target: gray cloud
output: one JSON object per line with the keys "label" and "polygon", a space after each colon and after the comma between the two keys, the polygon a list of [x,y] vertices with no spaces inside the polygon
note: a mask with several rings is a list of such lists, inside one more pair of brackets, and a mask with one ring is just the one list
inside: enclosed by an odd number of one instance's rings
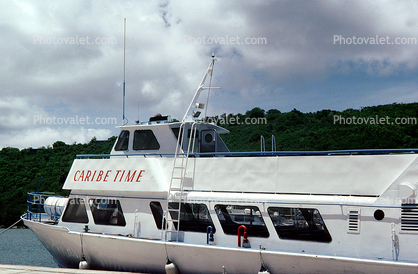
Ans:
{"label": "gray cloud", "polygon": [[[187,1],[111,2],[103,1],[89,2],[83,1],[55,2],[47,5],[31,1],[8,2],[0,4],[0,41],[2,45],[0,68],[0,146],[12,145],[18,147],[47,145],[56,140],[42,138],[43,133],[73,143],[75,135],[81,140],[89,140],[96,132],[118,134],[114,126],[92,125],[81,127],[32,125],[30,116],[39,113],[46,116],[67,116],[116,117],[121,121],[123,61],[123,18],[127,18],[126,67],[127,115],[131,122],[137,119],[144,120],[158,112],[181,118],[210,60],[211,53],[215,51],[218,61],[215,66],[213,84],[223,88],[212,92],[209,107],[209,115],[233,112],[244,112],[256,106],[266,109],[277,108],[286,111],[297,108],[303,111],[313,111],[325,108],[341,109],[399,101],[417,101],[414,76],[417,72],[418,44],[394,44],[382,45],[334,43],[334,37],[353,38],[391,37],[390,43],[396,38],[418,38],[417,2],[411,1],[387,1],[383,3],[358,1],[249,1],[219,1],[203,2]],[[237,39],[243,43],[247,39],[263,39],[260,44],[237,44]],[[80,43],[82,38],[89,38],[92,44]],[[12,116],[16,117],[16,124],[6,123]],[[103,39],[109,43],[94,43],[95,39]],[[76,38],[79,44],[65,43]],[[378,83],[386,82],[385,88]]]}

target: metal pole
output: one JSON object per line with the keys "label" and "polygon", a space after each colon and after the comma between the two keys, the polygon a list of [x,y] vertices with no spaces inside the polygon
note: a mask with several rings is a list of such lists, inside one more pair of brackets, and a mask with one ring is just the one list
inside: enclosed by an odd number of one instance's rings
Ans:
{"label": "metal pole", "polygon": [[123,116],[122,125],[124,125],[126,124],[125,119],[126,121],[125,112],[125,66],[126,64],[125,59],[126,41],[126,18],[124,18],[124,37],[123,44],[124,42],[123,55]]}

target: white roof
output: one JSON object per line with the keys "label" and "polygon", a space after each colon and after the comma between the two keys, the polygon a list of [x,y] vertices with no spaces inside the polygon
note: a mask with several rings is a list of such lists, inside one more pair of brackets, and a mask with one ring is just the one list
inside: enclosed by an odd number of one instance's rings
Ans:
{"label": "white roof", "polygon": [[[235,192],[283,193],[302,194],[351,195],[378,196],[385,192],[388,188],[417,161],[417,154],[400,154],[396,155],[316,156],[251,157],[198,157],[190,159],[185,186],[185,190]],[[97,190],[115,192],[119,191],[140,192],[167,192],[173,165],[173,158],[155,157],[127,158],[114,156],[109,159],[79,159],[75,160],[63,188],[68,189],[90,191]]]}

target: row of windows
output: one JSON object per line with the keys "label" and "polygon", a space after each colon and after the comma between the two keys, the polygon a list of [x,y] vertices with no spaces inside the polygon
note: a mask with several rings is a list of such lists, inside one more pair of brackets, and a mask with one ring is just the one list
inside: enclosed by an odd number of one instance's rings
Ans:
{"label": "row of windows", "polygon": [[[152,130],[146,129],[148,130],[134,130],[133,149],[136,150],[157,150],[161,148]],[[220,151],[224,152],[229,151],[221,140],[220,138],[214,138],[215,132],[211,130],[201,131],[202,134],[206,132],[202,137],[205,142],[201,145],[200,152],[215,152],[215,142]],[[123,130],[120,134],[115,147],[115,151],[124,151],[128,150],[130,134],[129,130]],[[192,132],[191,129],[188,129],[187,134],[187,144],[191,138],[196,138],[195,143],[194,152],[198,152],[197,139],[199,135],[198,129]],[[172,128],[173,133],[178,140],[179,137],[179,128]],[[181,135],[180,138],[184,138]]]}
{"label": "row of windows", "polygon": [[[319,212],[318,209],[278,207],[269,207],[267,211],[278,235],[282,239],[300,240],[322,242],[331,242],[331,237]],[[221,225],[224,233],[228,235],[236,235],[239,226],[244,225],[247,227],[247,236],[260,237],[268,238],[270,235],[258,206],[224,205],[215,205],[215,211]],[[211,218],[208,208],[205,204],[191,203],[181,203],[180,218],[180,231],[205,232],[208,226],[212,226],[214,234],[216,230]],[[104,225],[125,226],[126,224],[122,209],[119,201],[111,199],[90,199],[88,203],[92,213],[95,224]],[[84,200],[79,198],[70,198],[62,219],[63,222],[88,223],[88,219]],[[156,201],[152,201],[150,206],[157,228],[162,230],[163,224],[163,210],[161,204]],[[169,209],[178,209],[178,203],[169,203]],[[171,219],[177,219],[177,211],[170,211]]]}
{"label": "row of windows", "polygon": [[[107,199],[90,199],[88,202],[92,213],[95,224],[102,225],[106,225],[125,226],[126,224],[125,220],[119,200]],[[65,222],[82,223],[88,223],[88,218],[85,205],[84,200],[80,198],[71,198],[68,202],[67,207],[61,220]]]}
{"label": "row of windows", "polygon": [[[133,149],[136,150],[157,150],[161,147],[160,146],[152,130],[135,130],[134,134],[133,145]],[[130,132],[126,130],[123,130],[120,134],[117,142],[115,148],[116,151],[123,151],[128,150]]]}
{"label": "row of windows", "polygon": [[[277,233],[281,239],[286,239],[312,241],[323,242],[331,242],[332,239],[318,210],[317,209],[297,208],[275,207],[269,207],[268,212]],[[270,235],[260,211],[257,206],[223,205],[215,205],[215,211],[221,224],[224,233],[228,235],[237,235],[238,227],[244,224],[247,228],[247,236],[262,237],[266,238]],[[214,226],[210,215],[207,206],[203,204],[182,203],[180,214],[180,231],[206,232],[207,226]],[[162,227],[162,217],[163,211],[160,202],[151,202],[150,205],[156,225],[160,230]],[[178,208],[178,203],[170,203],[169,208]],[[172,219],[178,219],[172,214],[177,214],[174,210],[171,214]]]}

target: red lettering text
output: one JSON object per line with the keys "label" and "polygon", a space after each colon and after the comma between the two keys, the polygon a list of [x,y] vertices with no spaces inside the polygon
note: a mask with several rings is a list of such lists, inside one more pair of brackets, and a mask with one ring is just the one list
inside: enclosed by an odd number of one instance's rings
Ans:
{"label": "red lettering text", "polygon": [[136,180],[136,182],[140,182],[140,177],[142,177],[142,173],[146,171],[144,170],[140,170]]}
{"label": "red lettering text", "polygon": [[110,174],[111,170],[108,170],[106,173],[105,178],[104,176],[103,182],[107,182],[107,178],[109,177],[109,172]]}
{"label": "red lettering text", "polygon": [[94,181],[94,178],[97,171],[94,171],[93,175],[91,179],[91,181]]}
{"label": "red lettering text", "polygon": [[121,182],[123,176],[125,172],[125,171],[124,169],[120,178],[119,182]]}
{"label": "red lettering text", "polygon": [[79,172],[81,171],[77,170],[74,176],[74,181],[77,181],[76,177],[78,173],[81,173]]}
{"label": "red lettering text", "polygon": [[105,173],[101,170],[100,170],[97,177],[96,181],[101,181],[102,179],[103,173]]}
{"label": "red lettering text", "polygon": [[89,181],[89,179],[91,175],[91,171],[89,169],[86,173],[86,175],[84,179],[84,181]]}
{"label": "red lettering text", "polygon": [[136,169],[132,174],[132,176],[130,176],[131,171],[129,170],[127,175],[125,179],[125,182],[132,182],[134,178],[136,171]]}
{"label": "red lettering text", "polygon": [[81,178],[81,181],[84,181],[84,170],[82,171],[81,172],[80,176],[78,180],[80,181]]}
{"label": "red lettering text", "polygon": [[116,174],[114,179],[114,183],[116,181],[119,174],[122,170],[116,170]]}

